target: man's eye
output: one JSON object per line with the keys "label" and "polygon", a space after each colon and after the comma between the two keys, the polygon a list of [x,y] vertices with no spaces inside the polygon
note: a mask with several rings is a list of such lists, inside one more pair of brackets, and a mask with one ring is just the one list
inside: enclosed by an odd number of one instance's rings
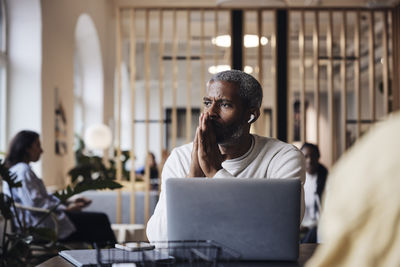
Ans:
{"label": "man's eye", "polygon": [[208,106],[211,105],[211,101],[205,101],[203,102],[204,106]]}
{"label": "man's eye", "polygon": [[227,103],[222,103],[221,106],[225,108],[230,108],[231,106],[231,104]]}

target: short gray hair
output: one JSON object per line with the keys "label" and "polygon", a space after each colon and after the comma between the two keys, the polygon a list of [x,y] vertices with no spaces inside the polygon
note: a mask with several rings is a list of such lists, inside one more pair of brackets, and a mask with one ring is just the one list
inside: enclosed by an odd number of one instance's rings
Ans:
{"label": "short gray hair", "polygon": [[261,85],[254,77],[242,71],[238,70],[229,70],[220,72],[212,76],[209,82],[222,81],[229,82],[235,84],[238,88],[238,93],[244,104],[246,108],[260,108],[262,103],[263,94]]}

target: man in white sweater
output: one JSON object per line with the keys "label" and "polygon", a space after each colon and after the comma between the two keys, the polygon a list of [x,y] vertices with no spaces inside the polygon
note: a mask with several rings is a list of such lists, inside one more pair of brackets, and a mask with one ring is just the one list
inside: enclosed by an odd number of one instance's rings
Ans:
{"label": "man in white sweater", "polygon": [[[256,79],[250,75],[238,70],[230,70],[215,74],[207,84],[207,93],[203,100],[204,104],[204,110],[199,119],[199,123],[192,143],[173,149],[163,168],[162,175],[162,184],[160,198],[153,215],[148,222],[146,231],[149,241],[159,241],[168,240],[167,231],[167,222],[165,188],[165,181],[169,178],[201,177],[218,178],[236,177],[241,178],[275,178],[284,179],[289,178],[300,179],[303,185],[305,180],[304,161],[303,155],[296,147],[275,139],[250,134],[250,126],[259,118],[262,99],[262,88]],[[304,199],[302,195],[301,211],[302,217],[304,209]]]}

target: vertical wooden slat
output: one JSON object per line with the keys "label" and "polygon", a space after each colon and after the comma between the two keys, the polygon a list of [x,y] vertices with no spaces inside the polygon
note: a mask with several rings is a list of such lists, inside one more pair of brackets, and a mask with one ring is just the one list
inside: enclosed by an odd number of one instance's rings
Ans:
{"label": "vertical wooden slat", "polygon": [[135,157],[135,122],[134,124],[135,116],[135,106],[136,86],[135,88],[136,66],[135,62],[136,56],[136,40],[135,17],[135,10],[131,9],[129,14],[130,24],[130,29],[129,33],[130,41],[130,76],[131,98],[131,147],[130,151],[131,167],[130,173],[131,189],[130,187],[131,192],[130,199],[130,220],[133,225],[135,222],[135,190],[136,192],[135,183],[136,179]]}
{"label": "vertical wooden slat", "polygon": [[300,87],[300,138],[302,143],[304,143],[306,139],[306,131],[305,122],[306,118],[305,109],[305,28],[304,23],[305,25],[304,11],[301,11],[300,14],[299,38],[299,65]]}
{"label": "vertical wooden slat", "polygon": [[360,50],[360,12],[358,11],[357,10],[356,15],[354,43],[355,55],[356,58],[355,62],[354,67],[355,74],[354,72],[355,92],[355,97],[356,119],[356,132],[357,138],[359,138],[361,134],[361,106],[360,97],[361,79],[360,74],[361,76],[360,63],[361,59]]}
{"label": "vertical wooden slat", "polygon": [[[258,53],[257,57],[259,73],[258,71],[258,79],[263,89],[263,94],[265,97],[266,93],[266,89],[263,83],[263,50],[262,46],[261,41],[263,30],[263,17],[262,10],[257,11],[257,23],[258,45]],[[264,96],[263,101],[261,107],[261,113],[260,120],[262,127],[260,133],[261,134],[268,137],[269,133],[267,131],[267,130],[266,126],[268,122],[265,120],[267,119],[264,115],[265,98]]]}
{"label": "vertical wooden slat", "polygon": [[146,96],[145,103],[146,106],[145,111],[145,126],[146,146],[145,144],[146,152],[146,163],[144,179],[145,185],[145,191],[144,212],[145,223],[146,225],[149,218],[149,216],[150,182],[150,173],[149,148],[150,138],[149,123],[150,115],[149,117],[150,103],[150,44],[150,33],[149,12],[148,8],[145,12],[145,98]]}
{"label": "vertical wooden slat", "polygon": [[161,187],[161,182],[162,184],[161,176],[163,164],[162,166],[163,160],[163,150],[164,128],[164,123],[163,125],[164,119],[163,107],[164,105],[164,65],[163,61],[164,49],[163,24],[163,11],[162,8],[159,12],[159,106],[160,128],[159,138],[160,148],[160,159],[159,170],[158,185],[159,183],[158,189],[160,193]]}
{"label": "vertical wooden slat", "polygon": [[383,74],[382,72],[383,78],[383,82],[384,102],[383,104],[384,108],[384,113],[386,116],[389,112],[389,67],[388,46],[388,11],[384,11],[383,14],[383,37],[382,35],[383,41]]}
{"label": "vertical wooden slat", "polygon": [[319,145],[320,141],[319,128],[320,100],[320,95],[319,72],[319,12],[315,10],[314,14],[313,37],[313,68],[314,90],[314,102],[316,117],[316,144]]}
{"label": "vertical wooden slat", "polygon": [[[121,35],[121,22],[120,13],[121,11],[118,7],[116,10],[116,25],[117,29],[116,30],[117,34],[116,43],[116,48],[117,70],[117,112],[116,135],[115,137],[116,141],[116,179],[119,183],[122,179],[122,173],[121,150],[121,100],[122,96],[121,79],[121,65],[122,61],[121,40],[122,36]],[[116,223],[121,223],[122,212],[121,211],[121,191],[120,188],[117,192]]]}
{"label": "vertical wooden slat", "polygon": [[173,42],[172,69],[173,73],[172,82],[173,86],[172,87],[172,137],[172,148],[176,147],[177,131],[177,109],[176,104],[177,92],[178,84],[177,77],[178,73],[177,58],[178,41],[177,30],[177,12],[174,8],[173,13],[173,30],[172,28],[173,34]]}
{"label": "vertical wooden slat", "polygon": [[370,114],[372,122],[375,122],[376,118],[376,111],[375,90],[375,47],[374,20],[374,15],[373,11],[370,11],[369,14],[368,18],[369,22],[369,65],[368,63],[369,71],[369,90],[370,110]]}
{"label": "vertical wooden slat", "polygon": [[392,104],[391,111],[399,110],[400,106],[400,67],[398,62],[400,62],[400,5],[398,5],[394,8],[393,8],[391,13],[392,17],[392,51],[393,55],[392,60],[392,68],[393,72],[392,79],[393,79],[392,84],[393,82],[392,90],[392,94],[391,98]]}
{"label": "vertical wooden slat", "polygon": [[[291,56],[291,47],[290,38],[288,38],[288,53],[287,57],[289,60],[288,59],[287,76],[287,104],[288,110],[287,117],[288,115],[287,122],[288,143],[293,143],[294,137],[294,126],[293,128],[294,123],[293,100],[290,75],[290,71],[292,63]],[[291,27],[293,15],[293,11],[288,11],[289,20],[288,27],[288,37],[291,36]]]}
{"label": "vertical wooden slat", "polygon": [[277,89],[278,91],[277,80],[277,74],[276,70],[277,62],[276,51],[277,53],[276,44],[276,33],[277,27],[276,23],[277,19],[277,10],[273,10],[273,17],[274,25],[273,30],[271,36],[271,43],[272,65],[272,75],[274,80],[273,84],[274,100],[272,114],[272,119],[273,123],[272,127],[273,131],[273,137],[277,139],[278,127],[277,111],[278,109],[278,97],[277,99],[278,94]]}
{"label": "vertical wooden slat", "polygon": [[342,125],[341,129],[342,129],[341,135],[342,145],[341,153],[344,153],[346,149],[347,139],[346,133],[347,127],[347,82],[346,75],[347,71],[346,66],[346,41],[347,37],[346,33],[347,25],[346,12],[343,11],[341,15],[342,15],[341,20],[341,32],[340,39],[341,63],[340,71],[341,79],[341,88],[342,110],[342,117],[341,122],[342,120]]}
{"label": "vertical wooden slat", "polygon": [[400,5],[398,5],[394,8],[393,8],[391,13],[392,17],[392,54],[393,52],[392,67],[393,73],[392,77],[393,81],[392,92],[392,104],[391,111],[394,111],[400,109],[400,67],[398,63],[400,60]]}
{"label": "vertical wooden slat", "polygon": [[192,72],[191,51],[191,25],[190,14],[191,14],[190,10],[187,10],[187,41],[186,46],[187,50],[186,51],[187,65],[186,94],[186,143],[190,142],[192,138],[191,128],[192,120],[191,103],[192,81]]}
{"label": "vertical wooden slat", "polygon": [[334,123],[334,91],[333,68],[333,40],[332,11],[327,12],[329,16],[328,20],[327,39],[327,54],[328,58],[327,73],[327,78],[328,82],[327,86],[328,92],[328,106],[329,130],[330,149],[331,159],[331,163],[332,165],[335,159],[334,142],[334,128],[335,130]]}
{"label": "vertical wooden slat", "polygon": [[[242,70],[243,72],[246,65],[247,65],[246,60],[247,62],[247,57],[246,55],[247,49],[245,45],[245,38],[247,27],[247,21],[248,11],[244,10],[243,11],[243,28],[242,45]],[[233,47],[233,40],[231,40],[232,47]],[[232,34],[231,36],[233,36],[233,31]]]}
{"label": "vertical wooden slat", "polygon": [[[206,89],[205,80],[205,39],[204,41],[205,35],[205,31],[204,26],[205,21],[204,16],[204,11],[202,8],[201,13],[201,27],[200,32],[201,30],[201,36],[200,40],[201,44],[201,50],[200,48],[201,54],[201,82],[200,80],[201,88],[201,100],[205,95],[205,87]],[[201,103],[201,112],[203,111],[204,107],[203,103],[202,105]]]}
{"label": "vertical wooden slat", "polygon": [[[232,33],[232,12],[228,12],[228,22],[229,22],[227,30],[228,33]],[[229,48],[227,52],[227,56],[229,59],[229,65],[231,69],[232,67],[232,57],[231,52],[232,54],[232,49]],[[233,40],[231,40],[231,48],[232,46]],[[232,38],[232,35],[231,36]]]}
{"label": "vertical wooden slat", "polygon": [[[218,36],[218,18],[219,20],[218,13],[218,9],[215,9],[214,18],[214,35],[216,39]],[[215,43],[214,48],[214,64],[217,69],[218,66],[218,51],[219,49],[217,45]]]}

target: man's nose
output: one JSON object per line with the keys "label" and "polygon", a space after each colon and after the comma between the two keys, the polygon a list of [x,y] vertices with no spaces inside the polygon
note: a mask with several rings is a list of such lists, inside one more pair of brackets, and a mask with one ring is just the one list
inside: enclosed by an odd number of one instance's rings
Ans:
{"label": "man's nose", "polygon": [[215,117],[218,116],[218,111],[219,111],[217,103],[213,102],[215,103],[212,103],[208,110],[209,113],[211,117]]}

